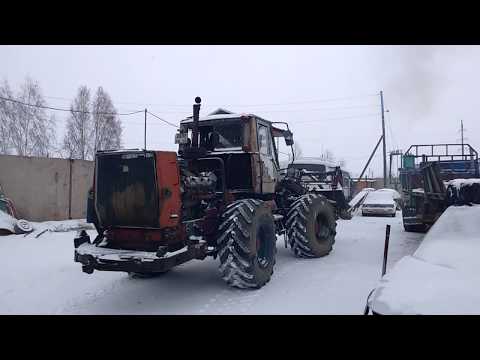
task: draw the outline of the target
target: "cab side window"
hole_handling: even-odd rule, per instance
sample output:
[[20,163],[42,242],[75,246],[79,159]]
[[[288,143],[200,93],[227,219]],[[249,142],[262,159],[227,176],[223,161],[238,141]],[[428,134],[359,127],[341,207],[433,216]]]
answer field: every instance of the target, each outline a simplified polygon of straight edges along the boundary
[[258,136],[259,152],[262,154],[271,156],[272,154],[270,135],[267,127],[259,124],[258,129]]

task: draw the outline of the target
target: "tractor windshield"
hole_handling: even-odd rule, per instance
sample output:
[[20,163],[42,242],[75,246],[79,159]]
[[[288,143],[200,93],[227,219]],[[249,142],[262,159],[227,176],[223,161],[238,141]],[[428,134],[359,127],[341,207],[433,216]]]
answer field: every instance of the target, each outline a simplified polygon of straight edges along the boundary
[[239,148],[243,146],[243,126],[241,122],[231,121],[226,122],[220,122],[207,125],[200,125],[199,129],[200,133],[200,142],[201,146],[210,147],[212,142],[212,134],[215,132],[218,136],[218,143],[217,141],[213,149]]

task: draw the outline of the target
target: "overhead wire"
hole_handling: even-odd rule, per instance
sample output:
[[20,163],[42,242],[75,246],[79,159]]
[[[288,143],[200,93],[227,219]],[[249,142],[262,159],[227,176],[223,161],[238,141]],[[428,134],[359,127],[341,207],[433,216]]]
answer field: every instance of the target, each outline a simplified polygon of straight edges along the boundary
[[293,122],[293,124],[310,123],[322,121],[331,121],[348,119],[355,118],[370,117],[379,115],[379,113],[373,113],[371,114],[364,114],[351,116],[345,117],[324,118],[320,118],[317,120],[313,120],[297,121]]
[[[300,104],[315,103],[330,102],[363,98],[367,97],[378,96],[378,94],[365,94],[361,95],[352,96],[344,97],[322,99],[309,100],[295,101],[289,101],[278,103],[268,103],[246,104],[208,104],[208,106],[220,106],[225,107],[229,106],[248,107],[275,106],[279,106]],[[151,106],[174,107],[191,107],[191,104],[168,104],[152,103],[148,103],[121,101],[117,101],[114,103],[121,104],[129,104],[143,106]],[[68,98],[51,96],[44,96],[48,98],[64,100],[69,100]]]
[[9,98],[1,97],[0,95],[0,99],[20,104],[26,106],[34,107],[39,108],[57,111],[69,112],[78,113],[90,114],[105,115],[111,115],[126,116],[136,114],[144,111],[145,110],[140,110],[127,113],[109,112],[94,112],[77,110],[69,109],[58,108],[47,106],[34,104],[30,104],[17,100]]
[[306,109],[287,109],[277,110],[279,109],[271,110],[265,110],[261,109],[256,112],[263,113],[270,113],[297,112],[303,112],[318,111],[339,110],[359,109],[360,108],[370,108],[377,107],[374,105],[361,105],[359,106],[335,107],[322,108]]
[[147,113],[162,121],[167,124],[174,127],[179,128],[179,126],[168,121],[154,114],[147,110]]
[[[51,110],[56,111],[60,111],[74,113],[81,113],[110,115],[127,116],[141,113],[146,110],[139,110],[128,112],[97,112],[77,110],[41,105],[27,103],[10,98],[0,97],[1,99],[27,106]],[[282,105],[301,104],[319,102],[327,102],[344,100],[370,96],[376,96],[379,94],[367,94],[369,95],[364,95],[345,97],[312,100],[293,102],[289,102],[265,104],[252,104],[236,105],[239,106],[267,106]],[[358,106],[353,106],[333,107],[310,109],[291,109],[259,110],[259,112],[305,112],[314,111],[335,110],[339,110],[359,108],[366,108],[373,107],[373,105],[360,105]],[[325,118],[317,120],[310,120],[294,122],[299,124],[306,123],[310,123],[320,121],[332,121],[355,118],[364,117],[376,116],[379,114],[360,114],[362,115],[357,115],[342,117]],[[168,125],[177,128],[178,126],[147,110],[147,113]],[[66,100],[70,100],[63,97],[45,96],[47,98]],[[161,112],[180,113],[187,113],[184,111],[172,111],[164,110]],[[191,106],[189,105],[168,105],[162,104],[162,106]],[[139,104],[141,103],[123,102],[124,104],[128,103],[135,104]],[[149,104],[152,105],[161,105],[159,104]]]
[[[346,100],[365,97],[378,96],[378,94],[364,94],[366,95],[361,95],[345,97],[334,98],[326,99],[321,99],[311,100],[288,102],[288,101],[280,103],[276,103],[254,104],[230,104],[227,106],[242,106],[246,107],[267,106],[282,106],[284,105],[303,104],[311,103],[328,102]],[[212,106],[216,106],[214,105],[212,104]]]

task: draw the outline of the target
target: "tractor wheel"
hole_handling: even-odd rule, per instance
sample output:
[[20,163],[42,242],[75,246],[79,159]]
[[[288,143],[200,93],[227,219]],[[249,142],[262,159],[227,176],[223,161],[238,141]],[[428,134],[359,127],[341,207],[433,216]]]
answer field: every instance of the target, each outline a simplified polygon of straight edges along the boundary
[[287,219],[286,224],[289,243],[295,255],[307,258],[315,258],[324,256],[329,254],[335,241],[336,227],[335,213],[333,208],[324,196],[313,194],[307,194],[302,196],[294,202],[287,215]]
[[239,288],[259,288],[263,286],[270,280],[275,262],[276,246],[276,239],[274,219],[270,207],[262,201],[251,199],[237,200],[229,205],[221,217],[221,224],[218,229],[218,236],[217,240],[220,263],[219,269],[222,277],[228,285]]

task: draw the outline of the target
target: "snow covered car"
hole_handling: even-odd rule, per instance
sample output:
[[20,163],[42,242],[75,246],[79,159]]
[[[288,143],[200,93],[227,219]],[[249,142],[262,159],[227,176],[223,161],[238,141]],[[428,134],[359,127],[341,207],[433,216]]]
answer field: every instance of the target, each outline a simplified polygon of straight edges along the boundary
[[33,229],[29,222],[23,219],[17,219],[10,215],[6,212],[0,210],[0,235],[20,234],[27,233],[33,231]]
[[426,315],[471,314],[480,314],[480,290],[479,285],[480,264],[477,260],[480,256],[480,244],[479,240],[480,226],[480,204],[475,204],[468,206],[449,206],[429,231],[416,251],[411,255],[406,256],[397,262],[394,266],[380,281],[378,285],[368,298],[368,308],[373,314],[388,315],[410,315],[421,314]]
[[390,193],[394,200],[397,204],[397,210],[400,210],[402,207],[402,197],[400,194],[400,193],[393,189],[386,188],[382,188],[375,191]]
[[0,235],[18,234],[25,233],[33,231],[33,229],[29,223],[25,220],[21,219],[16,219],[16,211],[12,201],[4,196],[4,195],[2,190],[0,186]]
[[395,217],[397,208],[397,203],[390,192],[382,191],[369,192],[361,208],[362,212],[362,216],[377,215],[382,215]]

